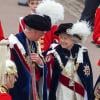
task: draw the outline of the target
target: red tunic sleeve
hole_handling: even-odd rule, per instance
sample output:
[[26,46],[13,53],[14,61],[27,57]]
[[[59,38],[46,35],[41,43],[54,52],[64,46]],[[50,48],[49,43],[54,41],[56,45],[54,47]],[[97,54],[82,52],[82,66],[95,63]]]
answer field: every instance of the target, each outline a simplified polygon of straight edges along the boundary
[[100,8],[97,8],[95,17],[94,28],[93,36],[93,40],[96,44],[100,44],[100,41],[98,41],[98,38],[100,38]]
[[53,25],[55,26],[52,26],[51,30],[46,33],[45,32],[44,39],[44,51],[48,50],[48,48],[49,48],[51,43],[55,40],[59,40],[58,36],[57,36],[53,33],[57,30],[58,26],[57,25]]
[[99,67],[100,65],[100,60],[99,58],[98,65]]
[[11,96],[9,94],[5,93],[0,93],[0,100],[12,100]]
[[4,36],[3,29],[0,21],[0,40],[4,39]]

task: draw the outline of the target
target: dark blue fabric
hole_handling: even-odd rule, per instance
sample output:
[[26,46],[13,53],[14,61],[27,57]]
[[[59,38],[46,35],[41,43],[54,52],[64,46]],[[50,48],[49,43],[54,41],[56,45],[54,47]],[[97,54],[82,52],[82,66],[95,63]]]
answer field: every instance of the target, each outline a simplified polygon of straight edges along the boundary
[[28,46],[27,48],[26,38],[25,34],[22,32],[17,34],[16,35],[16,36],[21,43],[23,45],[26,52],[27,54],[28,52],[28,48],[27,50]]
[[[88,97],[88,100],[93,100],[93,76],[91,66],[91,64],[88,56],[88,52],[84,52],[83,57],[84,55],[83,59],[84,57],[83,61],[84,59],[83,64],[80,64],[80,65],[77,72],[79,76],[81,81],[82,81],[83,84],[85,89],[86,89]],[[82,70],[84,70],[86,66],[89,66],[90,70],[90,75],[86,76],[88,75],[85,75],[85,72]]]
[[31,76],[29,72],[27,70],[25,66],[22,62],[20,58],[18,57],[17,53],[13,48],[12,53],[12,54],[14,58],[15,63],[17,67],[18,73],[18,79],[16,83],[15,84],[14,88],[10,90],[10,93],[13,99],[14,100],[29,100],[31,87]]
[[56,100],[56,92],[58,84],[60,74],[62,70],[59,65],[58,61],[55,59],[54,60],[55,62],[53,66],[54,66],[53,69],[52,79],[51,84],[49,96],[49,100]]
[[[18,70],[18,74],[19,76],[18,80],[15,85],[14,89],[11,90],[11,95],[13,96],[13,100],[33,100],[32,95],[32,81],[30,73],[27,71],[26,66],[22,63],[20,58],[18,56],[15,50],[13,50],[13,53],[12,51],[14,58],[15,62],[18,67],[17,66]],[[26,37],[24,33],[22,32],[17,34],[16,35],[16,36],[23,46],[26,52],[26,56],[27,55],[29,54],[28,47],[26,41]],[[43,100],[47,100],[47,86],[46,81],[47,69],[46,65],[45,65],[43,70],[41,72],[43,71],[44,83],[43,88]],[[37,50],[36,45],[34,41],[32,41],[32,45],[31,45],[34,50],[35,53]],[[30,97],[31,99],[28,98]],[[30,41],[29,42],[30,44]],[[40,69],[41,71],[41,68]]]
[[[21,59],[20,57],[19,59],[19,57],[16,50],[14,49],[12,49],[12,54],[17,67],[18,73],[18,79],[16,83],[15,84],[14,88],[10,90],[10,92],[13,98],[13,100],[30,100],[28,99],[32,97],[31,93],[32,95],[31,91],[32,93],[31,82],[32,84],[31,80],[32,82],[31,76],[27,69],[26,68],[26,67],[23,63]],[[28,51],[26,43],[26,37],[23,32],[16,35],[16,36],[20,42],[21,42],[24,47],[25,51],[28,52],[27,49]]]
[[47,76],[47,67],[45,63],[43,70],[43,100],[47,100],[47,80],[46,82]]
[[[83,50],[85,51],[83,54],[83,63],[79,65],[79,67],[77,71],[78,74],[80,79],[82,82],[84,87],[87,92],[88,98],[88,100],[93,100],[93,77],[92,73],[91,64],[89,59],[87,50]],[[54,66],[52,77],[51,87],[49,96],[49,100],[56,100],[56,92],[58,83],[59,77],[60,74],[62,69],[61,68],[59,65],[59,64],[56,58],[55,58],[54,62],[55,62],[53,66]],[[63,64],[65,65],[67,62],[70,56],[70,52],[71,52],[73,58],[75,58],[75,64],[76,62],[76,61],[79,49],[81,46],[82,45],[75,44],[74,45],[71,50],[72,51],[70,51],[67,49],[65,49],[60,46],[59,46],[55,48],[61,58]],[[89,66],[90,71],[90,75],[86,76],[83,70],[84,70],[86,65]]]
[[84,20],[88,22],[89,22],[89,23],[92,27],[94,25],[94,21],[96,10],[99,6],[100,4],[100,0],[85,0],[85,6],[81,15],[81,16],[80,20]]

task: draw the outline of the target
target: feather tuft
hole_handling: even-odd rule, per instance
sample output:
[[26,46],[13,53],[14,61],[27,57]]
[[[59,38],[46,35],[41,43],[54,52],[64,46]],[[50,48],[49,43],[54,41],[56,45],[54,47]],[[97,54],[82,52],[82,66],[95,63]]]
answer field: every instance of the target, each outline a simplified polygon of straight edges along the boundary
[[63,5],[62,5],[59,3],[55,1],[51,0],[48,0],[44,1],[38,5],[36,9],[36,13],[40,14],[41,15],[48,15],[51,19],[52,24],[56,24],[57,23],[61,20],[64,20],[64,9]]
[[86,40],[86,39],[91,33],[91,27],[88,25],[90,24],[85,21],[76,21],[78,22],[74,23],[72,27],[69,31],[70,34],[72,35],[76,34],[80,36],[81,38],[82,36],[82,41]]

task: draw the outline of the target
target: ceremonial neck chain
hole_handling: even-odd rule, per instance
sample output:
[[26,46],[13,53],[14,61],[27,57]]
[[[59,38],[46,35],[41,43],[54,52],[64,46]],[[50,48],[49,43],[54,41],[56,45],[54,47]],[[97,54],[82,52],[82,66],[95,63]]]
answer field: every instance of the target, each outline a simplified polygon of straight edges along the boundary
[[73,57],[71,51],[70,49],[69,53],[70,51],[70,56],[69,57],[67,56],[64,57],[67,58],[69,60],[73,60],[74,61],[77,57],[78,56]]
[[39,55],[42,59],[45,63],[45,60],[42,54],[42,53],[39,41],[35,41],[35,42],[30,41],[30,44],[27,38],[26,40],[28,47],[28,51],[30,51],[30,53],[29,54],[33,52],[39,54]]
[[72,55],[71,50],[70,51],[70,55],[69,59],[71,60],[75,60],[77,58],[76,54],[74,58]]
[[41,52],[41,50],[40,45],[38,41],[34,42],[32,42],[28,43],[30,47],[31,52],[32,52],[40,54]]
[[[54,55],[58,61],[58,62],[62,69],[68,64],[67,63],[67,61],[64,67],[64,65],[63,62],[62,62],[60,57],[57,51],[56,52],[55,50]],[[78,57],[76,56],[73,58],[70,50],[70,57],[67,56],[68,60],[75,61],[75,59]]]

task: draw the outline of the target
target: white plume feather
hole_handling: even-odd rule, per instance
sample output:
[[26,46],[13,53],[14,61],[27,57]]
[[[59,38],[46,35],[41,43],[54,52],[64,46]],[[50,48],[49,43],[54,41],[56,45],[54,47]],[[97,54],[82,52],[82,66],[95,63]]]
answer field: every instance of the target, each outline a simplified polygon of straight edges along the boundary
[[64,20],[64,9],[63,5],[59,4],[61,3],[56,2],[53,0],[46,0],[44,1],[38,5],[36,9],[36,13],[40,14],[41,15],[48,15],[51,19],[52,24],[56,24],[58,21],[63,20]]
[[72,35],[76,34],[82,37],[82,41],[87,38],[87,35],[88,37],[91,33],[91,29],[89,25],[90,24],[85,21],[76,21],[78,22],[74,23],[71,29],[70,31],[69,29],[69,33]]

